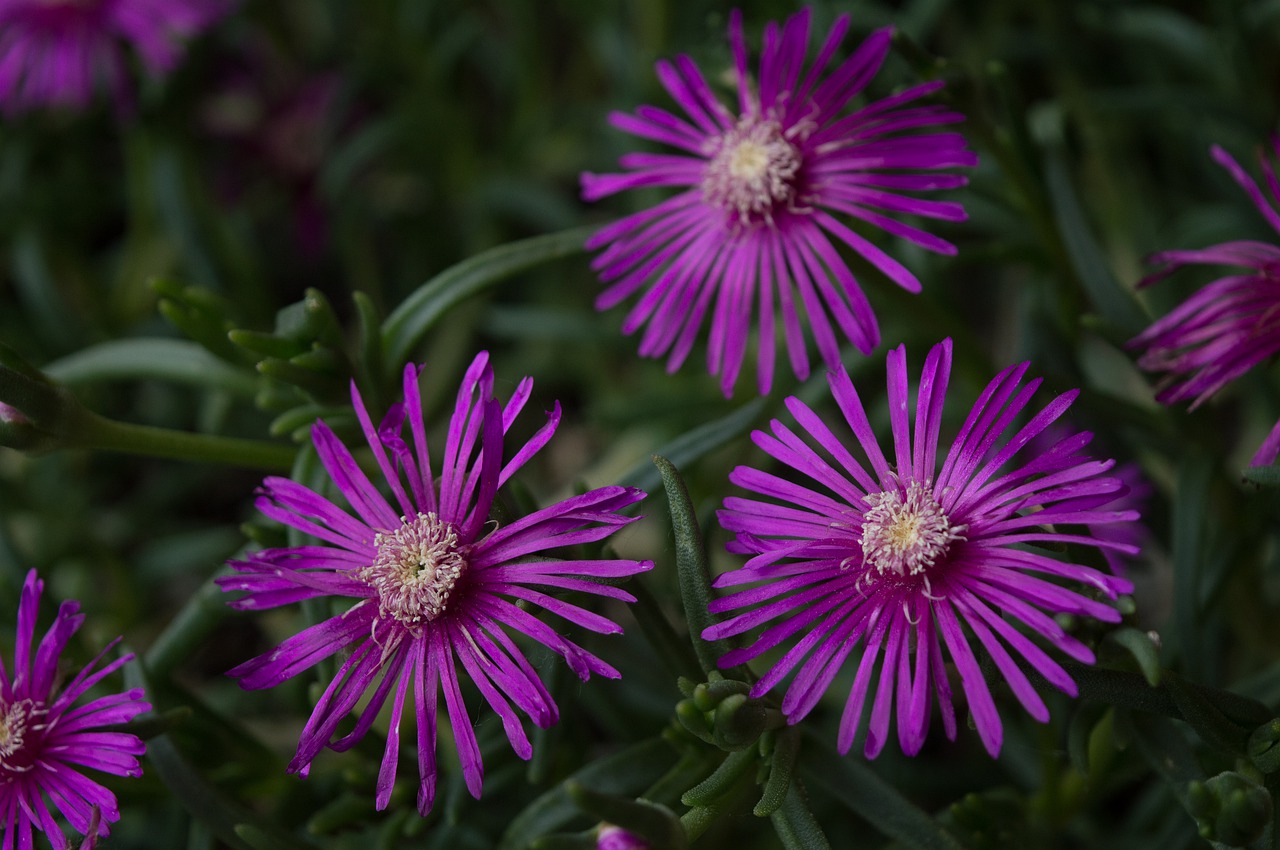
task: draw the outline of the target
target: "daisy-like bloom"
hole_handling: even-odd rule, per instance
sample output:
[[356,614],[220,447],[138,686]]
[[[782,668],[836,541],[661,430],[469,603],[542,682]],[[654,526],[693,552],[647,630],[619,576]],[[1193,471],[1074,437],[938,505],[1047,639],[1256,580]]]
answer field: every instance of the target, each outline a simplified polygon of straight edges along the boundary
[[[1280,351],[1280,245],[1244,240],[1224,243],[1204,249],[1163,251],[1150,259],[1163,267],[1142,281],[1143,286],[1159,281],[1187,265],[1216,265],[1240,267],[1240,273],[1225,276],[1207,284],[1129,343],[1130,347],[1145,349],[1137,362],[1142,369],[1164,373],[1155,398],[1166,405],[1188,400],[1193,410],[1219,390]],[[1280,186],[1273,163],[1263,154],[1259,156],[1267,190],[1267,194],[1226,151],[1214,144],[1210,153],[1246,192],[1268,224],[1280,234]],[[1251,460],[1254,466],[1272,464],[1280,451],[1280,422],[1277,423]],[[1280,157],[1280,139],[1272,144]]]
[[886,744],[894,713],[901,749],[913,756],[925,740],[936,698],[947,737],[954,739],[957,726],[946,662],[952,661],[982,742],[995,757],[1004,734],[992,692],[982,674],[974,639],[1027,712],[1044,723],[1049,711],[1027,676],[1027,668],[1070,696],[1077,694],[1074,681],[1041,643],[1088,664],[1094,654],[1053,619],[1062,612],[1116,623],[1121,615],[1094,596],[1113,598],[1132,589],[1129,581],[1044,551],[1070,544],[1135,554],[1137,547],[1091,535],[1088,528],[1136,520],[1136,511],[1105,508],[1125,486],[1108,473],[1114,461],[1095,461],[1080,453],[1092,435],[1075,432],[1028,461],[1016,461],[1016,454],[1068,408],[1078,392],[1063,393],[1017,427],[1040,380],[1023,381],[1029,364],[1014,365],[993,378],[968,415],[939,467],[939,432],[951,363],[949,339],[931,349],[918,386],[913,426],[904,347],[888,354],[888,396],[893,444],[891,461],[877,443],[861,401],[844,369],[829,374],[830,391],[865,458],[865,465],[811,409],[794,397],[786,401],[800,431],[773,420],[770,433],[754,432],[754,443],[788,469],[788,478],[745,466],[735,469],[729,480],[764,499],[727,497],[718,520],[735,535],[729,550],[752,556],[743,568],[719,576],[719,587],[754,585],[713,601],[711,611],[732,615],[703,632],[708,639],[739,635],[768,624],[749,646],[725,653],[721,666],[741,664],[787,643],[791,644],[754,687],[751,695],[760,697],[794,672],[780,707],[792,724],[809,714],[849,658],[856,671],[840,723],[838,749],[847,752],[861,726],[864,705],[872,703],[864,752],[874,758]]
[[[329,428],[318,421],[311,434],[321,462],[349,509],[287,478],[266,478],[256,505],[263,514],[315,538],[317,544],[264,550],[231,564],[239,574],[220,580],[223,590],[248,591],[233,606],[260,610],[318,597],[350,600],[342,613],[302,631],[273,650],[230,671],[248,689],[272,687],[342,651],[349,651],[306,725],[288,771],[305,775],[322,747],[345,751],[361,739],[390,700],[389,730],[377,785],[376,806],[386,808],[393,788],[400,751],[400,725],[406,698],[413,699],[420,784],[416,804],[425,816],[435,796],[437,706],[442,692],[468,790],[479,798],[483,772],[478,742],[461,691],[465,674],[497,715],[516,754],[528,760],[532,749],[516,708],[542,728],[557,722],[558,708],[510,632],[518,632],[560,654],[583,681],[593,673],[617,678],[615,669],[530,613],[538,608],[595,633],[618,633],[622,629],[607,618],[552,595],[562,590],[632,602],[635,597],[605,582],[651,569],[652,562],[617,559],[552,560],[547,555],[560,547],[602,540],[636,519],[619,513],[645,496],[638,488],[602,487],[501,525],[489,516],[498,489],[551,439],[561,414],[557,403],[544,426],[507,458],[503,439],[530,396],[533,380],[524,378],[504,407],[493,395],[494,375],[484,352],[472,362],[460,388],[438,467],[430,461],[416,366],[407,365],[403,375],[404,402],[395,404],[376,429],[353,383],[352,402],[390,498],[378,490]],[[352,730],[337,736],[339,726],[367,694]]]
[[740,13],[732,13],[729,30],[738,91],[736,114],[718,100],[697,66],[686,55],[657,65],[658,78],[688,118],[651,106],[609,116],[615,128],[674,147],[679,153],[631,153],[620,159],[626,173],[582,176],[583,197],[592,201],[630,188],[680,186],[682,192],[650,209],[626,217],[594,234],[587,248],[603,250],[592,263],[607,286],[596,306],[604,310],[644,289],[622,326],[630,334],[647,323],[639,353],[655,358],[666,354],[672,372],[686,359],[708,312],[712,311],[707,365],[729,395],[745,358],[754,313],[759,313],[758,386],[763,395],[772,385],[775,354],[775,321],[780,318],[791,365],[797,377],[808,377],[809,361],[800,315],[806,316],[821,356],[831,369],[840,363],[840,333],[866,354],[879,343],[879,330],[871,305],[836,247],[844,244],[907,291],[918,292],[921,284],[909,270],[846,224],[849,217],[939,253],[955,254],[953,244],[893,217],[896,213],[957,222],[967,218],[959,203],[920,199],[906,193],[955,188],[968,182],[964,176],[942,170],[978,163],[959,132],[920,132],[964,120],[944,105],[917,103],[944,86],[941,80],[926,82],[849,112],[846,108],[874,77],[888,53],[892,30],[877,30],[830,73],[826,73],[850,25],[847,14],[837,19],[809,70],[803,73],[810,32],[809,9],[767,26],[757,76],[750,75]]
[[148,74],[158,79],[172,70],[181,58],[184,40],[201,31],[227,9],[225,0],[0,0],[0,104],[7,115],[47,106],[83,109],[90,101],[96,87],[105,84],[121,108],[132,102],[127,77],[126,45],[135,53]]
[[12,673],[0,662],[0,829],[2,850],[34,847],[34,832],[43,832],[55,850],[64,850],[70,846],[53,813],[58,812],[92,847],[95,837],[109,835],[108,824],[120,820],[114,794],[82,772],[83,767],[120,776],[141,776],[138,758],[145,750],[143,742],[135,735],[103,728],[127,722],[150,708],[140,688],[102,696],[77,706],[76,702],[88,691],[134,657],[130,653],[96,670],[117,639],[62,687],[58,668],[61,654],[84,618],[74,600],[62,603],[50,628],[35,646],[36,619],[43,583],[32,569],[26,577],[19,601]]

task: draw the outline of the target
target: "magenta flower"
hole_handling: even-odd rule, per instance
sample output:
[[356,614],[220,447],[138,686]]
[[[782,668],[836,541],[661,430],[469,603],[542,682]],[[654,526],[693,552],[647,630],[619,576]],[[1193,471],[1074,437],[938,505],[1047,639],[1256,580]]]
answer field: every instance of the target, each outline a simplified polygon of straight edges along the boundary
[[801,76],[809,40],[810,10],[766,28],[758,78],[750,76],[740,13],[732,13],[729,30],[738,88],[737,115],[717,99],[697,66],[686,56],[656,65],[659,79],[689,120],[649,105],[609,119],[618,129],[677,148],[678,154],[631,153],[621,159],[625,174],[582,175],[583,197],[592,201],[633,187],[678,186],[685,190],[649,210],[625,217],[593,235],[589,249],[605,248],[591,264],[609,285],[596,302],[604,310],[645,289],[622,326],[628,335],[648,323],[639,348],[642,356],[667,356],[671,372],[684,362],[708,311],[712,312],[707,365],[729,395],[743,363],[755,311],[759,313],[758,386],[762,395],[771,388],[775,356],[775,319],[780,317],[791,367],[803,379],[810,370],[800,315],[803,310],[823,360],[832,369],[840,364],[840,344],[832,324],[864,354],[880,341],[873,309],[835,245],[844,244],[907,291],[918,292],[921,284],[911,272],[832,213],[851,217],[938,253],[955,254],[953,244],[885,214],[904,214],[957,222],[967,218],[959,203],[920,199],[905,193],[965,186],[966,177],[940,170],[978,163],[959,132],[916,132],[964,120],[944,105],[920,105],[915,102],[944,86],[936,79],[849,112],[845,109],[876,75],[888,52],[892,30],[879,30],[823,78],[850,25],[849,15],[839,16],[809,71]]
[[126,79],[128,63],[125,46],[129,45],[151,77],[162,77],[176,66],[182,54],[182,41],[205,28],[228,8],[225,0],[0,0],[0,103],[7,116],[45,106],[85,108],[98,84],[110,88],[118,106],[124,107],[132,101]]
[[[1234,241],[1198,250],[1177,250],[1158,253],[1150,260],[1164,267],[1142,281],[1143,286],[1154,283],[1191,264],[1240,266],[1243,272],[1220,278],[1199,289],[1182,304],[1130,342],[1128,346],[1145,349],[1137,363],[1145,370],[1164,373],[1155,398],[1166,405],[1191,399],[1191,410],[1258,364],[1280,352],[1280,246],[1252,241]],[[1264,154],[1259,157],[1271,200],[1226,151],[1214,144],[1210,153],[1247,193],[1266,221],[1280,234],[1280,214],[1273,205],[1280,201],[1280,185],[1273,165]],[[1280,421],[1252,458],[1252,465],[1270,465],[1280,452]],[[1273,144],[1280,157],[1280,139]]]
[[[868,463],[865,467],[811,409],[794,397],[786,401],[801,433],[776,420],[752,437],[758,446],[788,469],[786,477],[747,467],[734,469],[730,481],[766,499],[726,498],[718,519],[735,536],[729,551],[752,555],[744,567],[719,576],[718,586],[756,585],[712,602],[712,613],[734,613],[703,633],[714,640],[768,625],[749,646],[726,653],[719,664],[730,667],[791,644],[751,690],[760,697],[794,671],[780,707],[792,724],[809,713],[856,649],[856,672],[839,727],[838,749],[848,751],[862,723],[864,704],[872,703],[864,752],[874,758],[885,746],[894,709],[900,746],[912,756],[923,746],[936,697],[946,734],[954,740],[957,724],[945,661],[953,662],[983,745],[995,757],[1003,742],[1002,722],[971,642],[975,637],[1026,711],[1043,723],[1049,712],[1025,673],[1027,667],[1073,697],[1077,689],[1067,671],[1041,647],[1041,641],[1084,663],[1095,660],[1089,648],[1065,632],[1053,617],[1062,612],[1116,623],[1121,615],[1093,595],[1113,598],[1132,589],[1129,581],[1054,556],[1037,546],[1074,544],[1134,554],[1137,547],[1062,528],[1065,524],[1089,527],[1136,520],[1136,511],[1103,508],[1124,486],[1108,473],[1114,461],[1094,461],[1080,453],[1092,435],[1073,433],[1027,463],[1014,460],[1016,454],[1070,406],[1078,391],[1062,394],[1020,426],[1016,425],[1041,380],[1022,383],[1028,363],[1010,367],[990,381],[938,468],[939,431],[951,363],[950,339],[931,349],[919,383],[914,428],[910,420],[905,347],[888,355],[888,396],[893,442],[892,460],[883,455],[858,395],[844,369],[827,376],[834,399]],[[878,688],[869,687],[878,668]]]
[[[343,752],[363,738],[390,696],[390,726],[377,785],[376,808],[386,808],[393,788],[400,751],[400,723],[406,695],[414,700],[420,782],[417,804],[423,815],[431,809],[436,789],[437,699],[442,692],[468,789],[479,798],[484,767],[459,682],[464,672],[500,718],[514,752],[527,760],[532,748],[515,708],[542,728],[557,722],[558,708],[508,629],[518,632],[560,654],[583,681],[593,673],[616,678],[618,671],[535,617],[528,609],[541,609],[595,633],[620,633],[615,622],[550,594],[565,590],[633,602],[631,594],[598,580],[623,578],[652,568],[652,562],[627,560],[550,560],[546,554],[560,547],[602,540],[636,519],[619,513],[646,495],[638,489],[615,486],[597,489],[501,525],[489,515],[498,489],[551,439],[561,415],[557,404],[545,425],[507,459],[502,440],[531,395],[532,379],[524,378],[505,407],[493,397],[493,372],[483,352],[472,363],[461,386],[436,475],[429,454],[418,383],[419,370],[410,364],[404,371],[404,395],[376,430],[353,384],[352,403],[391,498],[383,497],[327,425],[318,421],[311,432],[319,458],[350,510],[287,478],[266,478],[257,505],[261,513],[318,539],[318,544],[259,551],[231,564],[240,574],[220,580],[223,589],[249,591],[232,605],[244,609],[270,608],[311,598],[338,597],[353,601],[343,613],[302,631],[273,650],[230,671],[248,689],[271,687],[346,649],[350,651],[307,722],[288,771],[304,775],[324,745]],[[350,732],[337,737],[337,727],[367,693],[369,697]]]
[[54,621],[32,654],[38,608],[43,583],[32,569],[27,575],[19,602],[12,677],[0,662],[0,826],[2,850],[34,847],[33,832],[43,832],[55,850],[64,850],[70,846],[48,803],[79,833],[86,836],[85,846],[93,846],[93,837],[109,835],[108,824],[120,820],[114,794],[82,772],[83,767],[119,776],[141,776],[138,756],[144,753],[144,743],[133,734],[105,729],[126,722],[150,708],[141,689],[105,695],[78,706],[74,703],[98,683],[134,657],[130,653],[94,671],[118,639],[60,688],[59,657],[84,619],[75,601],[62,602]]

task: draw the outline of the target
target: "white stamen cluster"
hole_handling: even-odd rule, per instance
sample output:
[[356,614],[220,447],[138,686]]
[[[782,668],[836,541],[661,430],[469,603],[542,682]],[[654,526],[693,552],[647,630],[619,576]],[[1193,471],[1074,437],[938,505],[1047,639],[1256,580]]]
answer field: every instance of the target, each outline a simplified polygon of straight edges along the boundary
[[15,701],[0,713],[0,770],[23,771],[29,769],[29,765],[17,762],[13,757],[22,750],[28,733],[39,728],[34,722],[35,716],[44,712],[35,702],[29,699]]
[[705,202],[735,213],[743,226],[761,220],[771,222],[774,208],[793,206],[797,200],[795,180],[802,162],[800,152],[785,136],[778,121],[749,115],[744,117],[734,129],[719,138],[701,184]]
[[967,526],[953,526],[930,490],[913,480],[904,493],[897,487],[864,498],[870,508],[864,515],[860,542],[865,566],[876,570],[879,575],[890,573],[898,577],[923,573],[945,556],[951,544],[960,539]]
[[372,564],[357,571],[356,576],[377,591],[380,616],[393,618],[416,632],[423,623],[433,621],[443,613],[456,583],[467,567],[467,560],[453,525],[440,519],[436,513],[419,513],[414,519],[402,518],[404,524],[393,532],[376,534],[374,542],[377,554]]

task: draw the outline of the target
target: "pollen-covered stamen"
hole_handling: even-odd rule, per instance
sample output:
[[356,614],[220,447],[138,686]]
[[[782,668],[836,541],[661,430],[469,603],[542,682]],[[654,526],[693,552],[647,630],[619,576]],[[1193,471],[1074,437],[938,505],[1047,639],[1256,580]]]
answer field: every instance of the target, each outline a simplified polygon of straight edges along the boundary
[[428,512],[411,519],[403,518],[404,524],[394,532],[378,533],[373,541],[378,554],[372,564],[357,571],[356,577],[368,584],[377,592],[380,616],[393,618],[413,630],[443,614],[456,583],[467,567],[465,547],[460,544],[455,527],[434,513]]
[[23,748],[31,734],[41,728],[37,723],[37,716],[44,713],[41,706],[29,699],[17,701],[6,707],[0,702],[0,770],[23,771],[28,769],[32,761],[28,754],[24,759]]
[[865,565],[876,570],[879,574],[892,573],[897,576],[916,575],[924,572],[945,556],[951,544],[960,539],[967,526],[953,526],[928,488],[913,480],[904,493],[897,487],[864,498],[870,508],[864,515],[860,541]]
[[702,185],[704,199],[709,203],[735,213],[744,225],[760,220],[771,221],[775,208],[793,206],[797,196],[796,181],[802,159],[799,151],[784,134],[779,121],[746,115],[736,127],[718,139],[706,170]]

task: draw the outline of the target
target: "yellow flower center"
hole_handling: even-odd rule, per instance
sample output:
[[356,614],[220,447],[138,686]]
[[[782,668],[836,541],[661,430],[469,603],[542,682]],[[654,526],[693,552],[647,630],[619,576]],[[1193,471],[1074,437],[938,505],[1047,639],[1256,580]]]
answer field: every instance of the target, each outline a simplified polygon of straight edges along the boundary
[[960,539],[967,526],[953,526],[932,493],[918,482],[912,481],[904,493],[897,487],[864,498],[870,508],[864,515],[860,542],[864,564],[881,575],[891,573],[899,577],[923,573],[946,555],[952,543]]
[[716,143],[702,183],[703,196],[706,202],[735,214],[743,225],[761,222],[772,223],[774,210],[779,207],[791,208],[796,202],[796,178],[802,162],[800,152],[785,135],[777,121],[746,115],[734,129],[723,135]]

